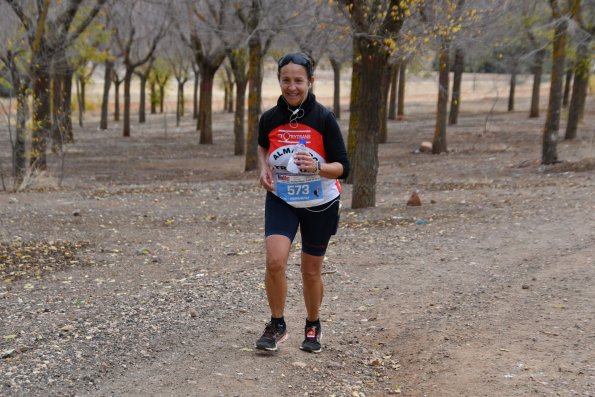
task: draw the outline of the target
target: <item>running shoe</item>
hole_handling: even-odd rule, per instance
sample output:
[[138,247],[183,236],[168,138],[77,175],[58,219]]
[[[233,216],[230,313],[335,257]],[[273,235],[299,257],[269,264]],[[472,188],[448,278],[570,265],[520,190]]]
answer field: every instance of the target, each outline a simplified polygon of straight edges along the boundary
[[311,326],[305,326],[305,338],[300,347],[301,350],[308,352],[317,353],[321,352],[321,344],[320,342],[322,333],[321,332],[321,325],[313,325]]
[[288,338],[288,334],[286,326],[280,326],[272,322],[267,322],[263,335],[256,341],[256,349],[270,351],[278,351],[278,344],[282,343]]

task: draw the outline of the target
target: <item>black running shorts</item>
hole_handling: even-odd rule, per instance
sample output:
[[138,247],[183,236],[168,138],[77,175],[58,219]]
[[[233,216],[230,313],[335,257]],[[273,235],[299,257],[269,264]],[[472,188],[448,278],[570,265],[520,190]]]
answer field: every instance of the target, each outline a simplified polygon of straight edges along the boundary
[[293,242],[299,226],[302,240],[302,251],[313,256],[324,256],[331,236],[336,234],[338,228],[339,218],[340,196],[332,201],[321,205],[307,208],[295,208],[285,202],[270,192],[267,192],[265,204],[265,236],[276,235],[282,235],[287,237]]

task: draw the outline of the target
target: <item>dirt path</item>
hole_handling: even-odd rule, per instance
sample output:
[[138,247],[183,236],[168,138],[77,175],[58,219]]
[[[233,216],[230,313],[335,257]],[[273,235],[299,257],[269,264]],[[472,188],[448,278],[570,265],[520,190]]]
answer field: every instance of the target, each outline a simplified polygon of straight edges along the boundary
[[[484,116],[463,115],[459,126],[449,128],[449,144],[453,152],[440,156],[411,153],[430,132],[432,124],[423,114],[389,126],[389,142],[381,147],[376,209],[351,210],[351,187],[344,184],[342,226],[327,255],[323,314],[324,353],[312,356],[299,351],[304,316],[298,263],[299,243],[292,253],[288,274],[290,285],[287,315],[291,337],[276,356],[261,356],[252,347],[268,316],[263,286],[262,196],[254,173],[243,174],[243,159],[231,156],[230,116],[217,113],[215,145],[201,148],[190,124],[164,134],[159,118],[125,142],[116,129],[99,133],[92,125],[69,151],[63,189],[0,195],[0,236],[4,258],[25,258],[24,277],[0,284],[0,396],[266,396],[365,396],[398,394],[409,396],[595,396],[595,249],[594,152],[588,136],[559,146],[560,156],[569,162],[548,167],[539,166],[541,121],[527,121],[525,114],[495,114],[486,130]],[[415,208],[404,205],[413,189],[419,192],[423,205]],[[586,123],[594,124],[595,115],[588,113]],[[44,184],[51,187],[56,180],[48,177]]]

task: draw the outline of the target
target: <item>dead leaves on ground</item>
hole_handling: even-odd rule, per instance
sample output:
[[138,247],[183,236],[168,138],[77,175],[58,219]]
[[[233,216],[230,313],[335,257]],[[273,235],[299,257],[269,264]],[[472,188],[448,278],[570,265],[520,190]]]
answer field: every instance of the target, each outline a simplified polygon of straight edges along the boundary
[[340,226],[349,229],[368,229],[388,227],[399,226],[408,226],[413,224],[417,224],[416,219],[412,218],[406,218],[398,216],[394,216],[394,217],[378,219],[360,220],[350,219],[352,218],[343,219]]
[[46,274],[80,264],[80,259],[76,256],[77,251],[89,245],[89,242],[85,241],[72,242],[70,241],[48,242],[42,241],[30,241],[28,242],[0,242],[0,280],[8,283],[19,279],[32,278],[39,278]]

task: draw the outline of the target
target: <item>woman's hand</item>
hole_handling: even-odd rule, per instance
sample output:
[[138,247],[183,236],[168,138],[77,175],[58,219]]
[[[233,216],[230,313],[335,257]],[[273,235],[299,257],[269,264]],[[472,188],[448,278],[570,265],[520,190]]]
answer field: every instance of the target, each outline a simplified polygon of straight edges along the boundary
[[260,180],[260,184],[268,191],[274,191],[274,186],[273,175],[271,169],[268,167],[264,167],[261,169]]
[[273,173],[267,159],[268,155],[267,150],[259,145],[257,148],[257,153],[258,163],[260,171],[260,175],[259,180],[261,185],[268,191],[275,191],[274,186]]
[[316,173],[317,169],[317,162],[310,152],[305,151],[301,151],[294,154],[294,158],[295,162],[299,169],[303,172]]

